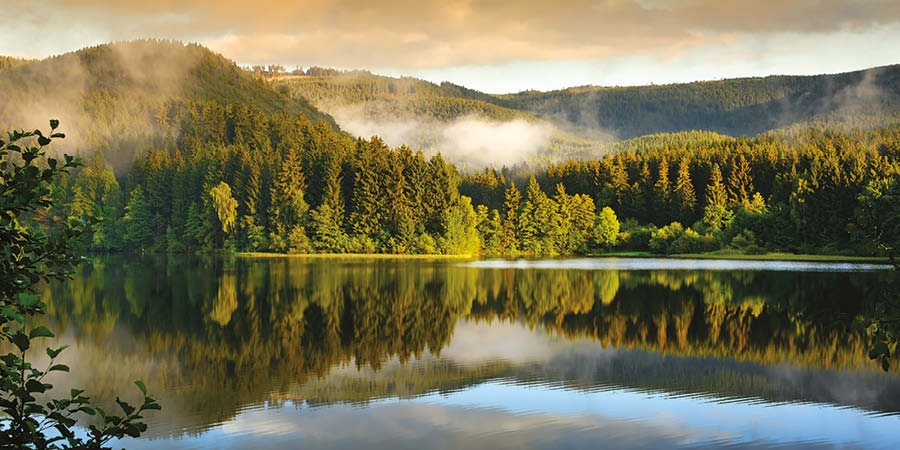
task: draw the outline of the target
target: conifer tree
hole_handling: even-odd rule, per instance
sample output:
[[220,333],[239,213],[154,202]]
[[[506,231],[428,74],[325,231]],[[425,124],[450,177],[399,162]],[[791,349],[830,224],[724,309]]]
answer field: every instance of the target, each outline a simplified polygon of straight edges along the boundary
[[549,223],[549,213],[546,207],[547,197],[541,190],[536,178],[532,176],[529,181],[524,202],[519,219],[517,233],[519,240],[519,248],[524,252],[528,254],[541,254],[543,250],[543,236]]
[[751,174],[751,169],[748,161],[742,154],[732,160],[731,172],[728,181],[728,191],[731,203],[734,205],[748,205],[752,198],[754,191],[753,180]]
[[628,180],[628,175],[625,162],[619,154],[613,160],[610,176],[610,186],[614,195],[614,199],[618,207],[621,208],[627,204],[630,187]]
[[378,214],[379,210],[378,201],[380,195],[377,175],[371,155],[361,154],[355,170],[352,196],[353,200],[353,208],[350,218],[353,233],[366,236],[373,236],[378,232],[381,219]]
[[657,180],[654,185],[655,202],[654,203],[656,210],[653,216],[658,223],[665,223],[669,217],[671,209],[671,189],[669,177],[669,167],[667,159],[664,155],[659,164]]
[[728,197],[719,165],[715,164],[710,176],[710,181],[706,191],[706,205],[703,219],[710,231],[715,232],[721,230],[731,221],[733,214],[728,206]]
[[149,203],[145,197],[142,186],[138,185],[131,191],[128,202],[125,207],[125,214],[123,221],[125,228],[125,242],[131,247],[140,250],[148,249],[152,243],[153,233],[153,227],[152,222],[153,218]]
[[511,255],[518,253],[519,245],[517,231],[519,227],[519,212],[521,200],[521,195],[513,181],[505,191],[504,214],[503,228],[502,249],[502,253]]
[[688,161],[687,157],[683,157],[680,162],[678,170],[678,175],[674,191],[674,205],[678,211],[675,215],[680,220],[686,223],[691,223],[694,217],[694,209],[696,206],[696,196],[690,174]]

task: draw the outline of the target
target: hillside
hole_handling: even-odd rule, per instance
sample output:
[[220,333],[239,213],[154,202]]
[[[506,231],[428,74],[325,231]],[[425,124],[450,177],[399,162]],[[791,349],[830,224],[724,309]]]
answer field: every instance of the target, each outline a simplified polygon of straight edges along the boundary
[[[604,151],[603,144],[613,141],[614,137],[608,134],[570,124],[548,122],[532,113],[500,105],[496,97],[447,82],[439,84],[408,77],[395,78],[376,75],[366,71],[341,72],[327,69],[312,68],[303,75],[276,76],[268,78],[277,91],[297,99],[307,99],[318,108],[331,114],[345,130],[366,138],[376,133],[392,145],[405,144],[431,152],[440,151],[459,164],[513,164],[525,161],[538,165],[567,158],[595,157]],[[467,140],[464,145],[456,141],[455,136],[466,136]],[[532,138],[531,143],[520,142],[523,136]]]
[[864,126],[882,125],[900,119],[900,64],[840,74],[808,76],[775,76],[638,87],[583,87],[547,92],[527,91],[516,94],[496,96],[496,104],[510,108],[531,112],[546,118],[609,132],[621,138],[627,138],[656,133],[695,130],[707,130],[735,136],[749,136],[775,129],[812,124]]
[[129,164],[136,153],[144,150],[159,138],[159,116],[165,105],[177,100],[186,100],[197,103],[213,102],[223,106],[232,105],[250,106],[265,113],[303,114],[313,122],[324,121],[336,129],[333,118],[320,112],[302,99],[292,99],[273,90],[267,84],[243,72],[231,61],[201,46],[170,41],[146,40],[101,45],[37,61],[27,62],[9,58],[2,60],[6,70],[0,70],[0,129],[43,127],[49,118],[59,118],[67,135],[63,150],[86,153],[98,149],[104,150],[112,164],[120,169]]
[[282,77],[273,81],[277,88],[295,98],[304,97],[325,110],[340,112],[353,105],[357,114],[369,120],[384,121],[413,118],[417,120],[431,119],[445,121],[469,115],[475,115],[493,120],[511,120],[516,118],[543,119],[572,136],[590,141],[609,142],[610,136],[625,139],[651,134],[697,130],[712,131],[733,136],[750,136],[774,130],[796,131],[810,126],[855,128],[878,126],[900,120],[900,64],[834,75],[798,76],[775,76],[652,86],[618,87],[583,86],[548,92],[529,91],[505,95],[490,95],[445,82],[440,84],[409,78],[394,78],[379,76],[366,72],[340,72],[332,70],[315,70],[316,76]]

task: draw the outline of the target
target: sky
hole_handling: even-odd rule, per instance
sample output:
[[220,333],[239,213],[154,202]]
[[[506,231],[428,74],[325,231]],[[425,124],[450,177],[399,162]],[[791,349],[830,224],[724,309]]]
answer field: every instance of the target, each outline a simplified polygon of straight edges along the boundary
[[40,58],[107,42],[145,38],[164,38],[200,43],[243,65],[266,64],[364,69],[391,76],[408,75],[437,82],[448,81],[491,93],[516,92],[529,89],[548,90],[583,85],[641,85],[778,74],[836,73],[900,62],[900,0],[556,0],[552,1],[450,0],[327,0],[315,1],[265,0],[154,0],[0,0],[5,14],[0,15],[0,55]]

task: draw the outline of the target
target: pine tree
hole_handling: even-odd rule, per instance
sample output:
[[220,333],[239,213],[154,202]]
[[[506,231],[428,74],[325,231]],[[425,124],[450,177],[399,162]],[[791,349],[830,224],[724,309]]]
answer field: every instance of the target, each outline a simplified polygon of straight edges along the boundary
[[322,203],[318,209],[314,210],[311,214],[311,218],[313,233],[313,245],[318,251],[340,253],[344,251],[347,243],[347,237],[340,224],[341,220],[340,215],[333,209],[329,203]]
[[562,183],[558,183],[556,187],[556,193],[553,198],[556,209],[553,222],[550,231],[554,247],[560,254],[571,254],[578,245],[576,238],[577,230],[575,230],[573,225],[574,217],[574,206],[573,198],[566,193],[565,187]]
[[613,192],[616,203],[619,208],[623,208],[627,204],[630,191],[630,187],[628,179],[628,175],[626,165],[621,156],[617,155],[614,159],[611,169],[610,178],[610,186]]
[[145,197],[142,186],[138,185],[131,191],[128,202],[125,207],[125,215],[123,221],[125,228],[125,235],[124,237],[126,244],[133,248],[141,250],[149,248],[152,243],[153,235],[153,215],[149,203]]
[[710,176],[710,181],[706,191],[706,204],[703,220],[711,232],[716,232],[724,228],[731,221],[733,214],[728,207],[728,197],[719,165],[715,164]]
[[519,226],[519,212],[521,200],[521,195],[513,181],[505,192],[503,231],[501,250],[504,254],[512,255],[518,253],[519,245],[517,233]]
[[542,251],[542,235],[549,221],[544,206],[546,196],[541,190],[534,176],[532,176],[529,181],[524,202],[518,224],[517,233],[519,241],[519,248],[524,252],[528,254],[540,254]]
[[749,205],[754,192],[753,180],[751,174],[751,169],[748,161],[742,154],[732,160],[732,164],[731,173],[728,180],[729,185],[728,190],[731,203],[735,205]]
[[670,218],[671,204],[671,188],[669,178],[669,167],[667,159],[664,155],[659,164],[657,180],[654,185],[655,202],[654,203],[656,211],[654,215],[655,221],[659,223],[664,223]]
[[366,236],[373,236],[378,232],[381,219],[378,214],[379,210],[378,201],[380,195],[379,186],[375,165],[371,160],[372,155],[361,154],[355,171],[352,196],[353,206],[350,218],[353,233]]
[[675,216],[680,220],[686,223],[691,223],[694,218],[694,209],[696,206],[696,197],[689,169],[689,163],[686,156],[681,159],[678,170],[678,175],[674,191],[674,205],[678,210]]
[[305,225],[306,217],[309,209],[304,197],[304,192],[306,187],[305,178],[302,168],[299,152],[292,147],[285,156],[280,169],[270,189],[270,219],[273,223],[273,232],[285,240],[295,227],[301,227]]

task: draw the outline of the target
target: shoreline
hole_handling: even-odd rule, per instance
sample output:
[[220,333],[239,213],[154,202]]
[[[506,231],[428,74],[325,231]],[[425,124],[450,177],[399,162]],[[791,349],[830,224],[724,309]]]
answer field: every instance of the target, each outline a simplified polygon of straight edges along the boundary
[[770,261],[780,261],[877,264],[891,265],[889,257],[880,257],[804,254],[780,253],[769,253],[757,255],[705,253],[697,253],[666,255],[659,255],[646,252],[619,252],[584,255],[575,255],[547,257],[515,257],[464,255],[404,254],[333,253],[288,254],[284,253],[254,252],[236,252],[234,256],[249,258],[293,258],[316,259],[391,259],[422,260],[474,260],[497,259],[558,259],[581,258],[636,258],[659,259],[692,259],[715,260]]
[[619,252],[591,255],[597,257],[621,257],[644,258],[677,259],[729,260],[756,261],[780,261],[844,263],[862,263],[891,265],[889,257],[830,255],[808,254],[799,254],[775,252],[756,255],[717,253],[693,253],[666,255],[659,255],[642,252]]

